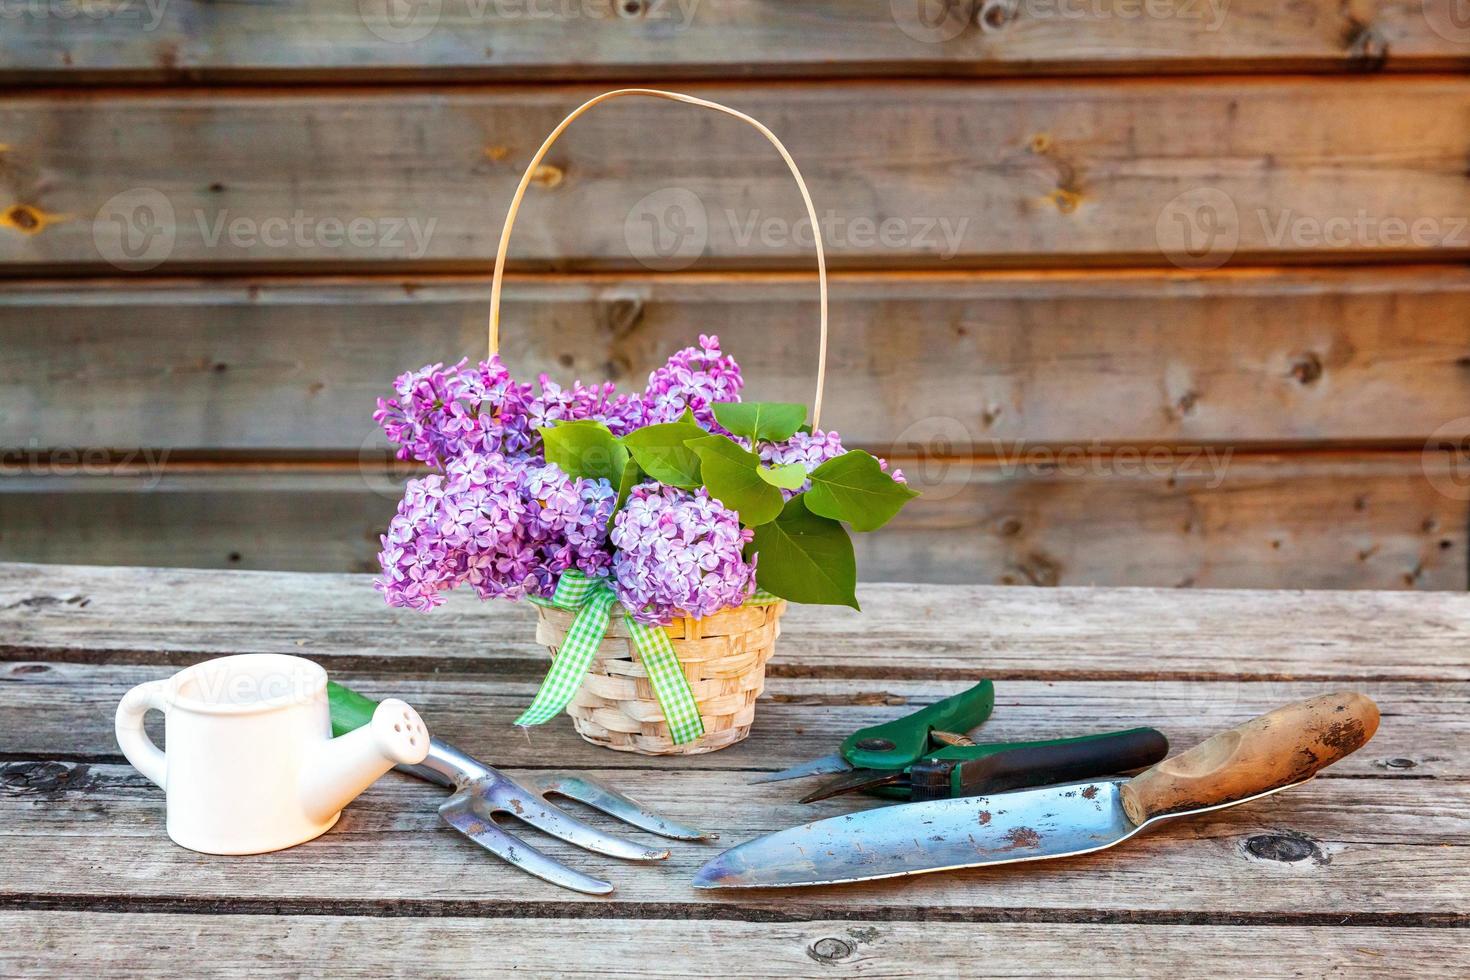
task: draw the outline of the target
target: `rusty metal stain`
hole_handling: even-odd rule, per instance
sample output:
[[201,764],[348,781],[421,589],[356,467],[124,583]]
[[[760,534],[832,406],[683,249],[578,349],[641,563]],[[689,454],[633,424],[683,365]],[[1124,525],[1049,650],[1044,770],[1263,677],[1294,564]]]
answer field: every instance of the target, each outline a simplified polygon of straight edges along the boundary
[[1041,838],[1037,831],[1029,827],[1014,827],[1002,838],[1007,841],[1009,845],[1008,849],[1035,848],[1039,846]]

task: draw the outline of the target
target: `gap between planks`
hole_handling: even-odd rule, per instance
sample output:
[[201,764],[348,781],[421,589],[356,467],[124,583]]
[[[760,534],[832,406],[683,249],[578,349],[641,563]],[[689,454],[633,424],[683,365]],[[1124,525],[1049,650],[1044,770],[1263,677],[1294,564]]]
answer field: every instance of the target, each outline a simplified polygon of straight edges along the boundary
[[0,893],[0,910],[237,915],[323,915],[407,918],[516,918],[598,920],[627,919],[728,920],[748,922],[797,923],[819,920],[946,923],[1043,923],[1084,925],[1271,926],[1300,926],[1426,928],[1470,929],[1470,913],[1405,912],[1279,912],[1167,910],[1101,910],[1018,907],[1011,908],[868,906],[850,910],[835,898],[832,903],[788,901],[779,909],[735,903],[628,902],[580,903],[396,899],[386,900],[255,898],[206,899],[177,896],[119,896],[76,894]]

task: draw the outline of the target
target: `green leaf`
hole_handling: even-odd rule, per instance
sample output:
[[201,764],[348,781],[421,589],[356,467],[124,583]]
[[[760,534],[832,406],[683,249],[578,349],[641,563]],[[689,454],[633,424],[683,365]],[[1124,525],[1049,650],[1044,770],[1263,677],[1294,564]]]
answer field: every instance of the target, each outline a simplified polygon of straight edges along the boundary
[[738,512],[742,523],[749,528],[768,523],[782,512],[783,498],[779,490],[761,478],[759,456],[745,450],[726,436],[713,435],[690,440],[687,445],[699,456],[704,484],[712,496],[728,507]]
[[760,442],[781,442],[791,438],[806,419],[806,407],[800,404],[768,402],[737,402],[733,403],[714,403],[712,407],[717,421],[730,432]]
[[622,441],[647,476],[667,485],[692,490],[702,485],[699,456],[685,444],[689,441],[706,437],[710,434],[693,421],[692,413],[687,412],[679,421],[643,427],[622,437]]
[[797,462],[770,467],[762,466],[757,471],[759,478],[774,487],[789,490],[799,490],[806,481],[808,476],[806,468]]
[[561,422],[539,429],[543,439],[547,461],[555,464],[569,476],[575,478],[606,479],[614,483],[620,479],[629,457],[628,451],[602,422],[588,420]]
[[866,452],[853,450],[822,464],[810,473],[812,487],[804,496],[808,506],[814,513],[850,524],[855,531],[874,531],[892,518],[906,502],[919,495],[883,471],[876,458]]
[[756,527],[749,550],[759,555],[757,566],[757,583],[765,590],[794,602],[859,607],[855,596],[856,564],[851,540],[839,522],[811,513],[799,495],[789,500],[775,521]]
[[635,460],[629,458],[625,464],[618,485],[618,491],[614,506],[606,525],[607,533],[611,532],[615,518],[625,505],[633,489],[643,480],[645,475]]

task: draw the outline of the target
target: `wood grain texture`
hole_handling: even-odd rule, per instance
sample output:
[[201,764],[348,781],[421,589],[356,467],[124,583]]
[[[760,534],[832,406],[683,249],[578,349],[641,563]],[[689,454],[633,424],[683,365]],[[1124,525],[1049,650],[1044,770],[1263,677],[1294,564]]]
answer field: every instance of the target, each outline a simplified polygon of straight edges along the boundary
[[[863,587],[866,611],[793,608],[769,693],[747,744],[701,759],[629,758],[581,744],[563,718],[523,738],[508,727],[544,667],[519,609],[454,602],[434,616],[403,617],[382,608],[362,577],[0,565],[0,573],[0,881],[1,967],[10,972],[289,974],[370,972],[469,973],[474,966],[647,975],[650,956],[683,975],[1030,974],[1084,957],[1087,975],[1168,975],[1463,972],[1470,789],[1463,637],[1470,624],[1470,596],[1449,594]],[[749,770],[778,768],[849,731],[953,692],[983,672],[1001,682],[988,736],[1018,739],[1138,723],[1160,725],[1179,745],[1326,688],[1367,691],[1384,707],[1384,731],[1370,746],[1308,784],[1251,805],[1166,824],[1111,851],[1066,860],[842,887],[730,895],[692,890],[689,876],[720,847],[768,830],[875,804],[852,798],[803,807],[788,784],[748,785]],[[440,788],[389,775],[351,805],[334,831],[310,845],[271,855],[223,859],[185,852],[162,836],[162,793],[115,757],[106,721],[120,691],[180,663],[217,653],[272,649],[308,654],[369,695],[401,695],[424,710],[439,733],[518,775],[552,766],[585,767],[666,813],[723,835],[715,845],[679,845],[667,863],[638,867],[592,856],[536,836],[533,844],[617,884],[611,899],[565,893],[509,869],[437,823]],[[189,948],[187,965],[166,951]]]
[[[882,805],[880,800],[846,798],[803,806],[784,783],[749,785],[741,773],[589,770],[670,817],[720,835],[716,842],[675,847],[669,860],[652,865],[619,862],[525,831],[549,855],[615,883],[615,900],[574,894],[508,869],[470,841],[438,826],[443,790],[397,773],[378,782],[346,809],[334,830],[308,845],[268,855],[221,859],[182,850],[163,835],[163,792],[127,765],[51,763],[41,771],[22,761],[4,763],[6,790],[0,799],[0,896],[50,895],[74,905],[118,899],[142,910],[151,901],[208,902],[223,910],[367,914],[393,907],[411,915],[498,914],[569,910],[674,902],[678,908],[777,910],[783,917],[845,914],[974,921],[1036,912],[1100,922],[1110,912],[1144,913],[1161,922],[1194,911],[1306,925],[1341,922],[1342,917],[1418,915],[1399,924],[1470,924],[1465,905],[1464,863],[1470,855],[1470,782],[1390,779],[1321,779],[1246,806],[1164,823],[1122,846],[1096,854],[1037,864],[1020,875],[1006,866],[915,878],[898,888],[884,882],[734,895],[695,889],[688,883],[698,868],[727,845],[803,822]],[[1251,838],[1294,833],[1309,836],[1322,860],[1284,861],[1262,857],[1246,847]],[[77,875],[80,854],[86,854],[88,874]]]
[[[1001,460],[891,457],[923,494],[878,533],[854,536],[861,578],[869,581],[986,582],[1001,584],[1424,589],[1464,589],[1467,514],[1457,469],[1440,454],[1244,455],[1211,447],[1180,454],[1138,450],[1091,455],[1087,447],[1034,447]],[[141,463],[118,474],[109,465],[46,462],[0,482],[0,556],[3,560],[324,571],[375,571],[379,542],[401,494],[401,481],[377,465],[164,465],[140,455]]]
[[[845,918],[805,922],[612,920],[596,923],[554,918],[515,921],[517,969],[534,976],[648,978],[650,961],[683,966],[694,976],[824,978],[848,976],[971,977],[981,968],[988,975],[1024,976],[1085,959],[1088,976],[1100,978],[1243,976],[1281,978],[1342,973],[1368,977],[1461,976],[1470,966],[1457,930],[1372,928],[1167,926],[1003,923],[926,925]],[[11,940],[0,952],[0,965],[9,975],[52,975],[80,971],[109,976],[196,977],[201,960],[141,949],[137,936],[146,933],[164,950],[207,950],[203,960],[215,976],[296,978],[331,964],[333,976],[377,979],[402,972],[409,962],[417,974],[499,978],[506,968],[499,956],[466,956],[508,925],[470,918],[396,919],[390,924],[343,916],[191,915],[0,911],[0,928]],[[596,962],[567,957],[566,936],[580,934],[579,950],[596,943]]]
[[[1470,273],[1460,266],[1365,270],[1255,270],[1237,273],[847,274],[833,280],[833,336],[824,420],[849,442],[885,453],[959,455],[1025,442],[1299,442],[1404,441],[1416,447],[1437,430],[1470,431],[1470,346],[1462,326],[1470,317]],[[99,447],[213,451],[357,451],[386,446],[369,414],[398,373],[425,363],[483,357],[489,286],[481,279],[328,280],[0,282],[0,446],[35,449]],[[503,355],[519,376],[615,381],[625,388],[641,388],[649,371],[701,333],[717,333],[742,363],[751,399],[798,401],[810,399],[816,317],[814,287],[800,275],[730,274],[713,276],[531,277],[510,283]]]
[[[1301,79],[969,84],[961,82],[699,85],[693,90],[752,113],[784,138],[811,186],[834,264],[849,267],[1130,264],[1457,258],[1470,254],[1470,206],[1462,161],[1470,132],[1470,78],[1427,77],[1362,80]],[[55,269],[105,271],[134,257],[159,269],[485,269],[512,184],[545,133],[594,88],[442,88],[303,93],[231,89],[173,94],[18,95],[0,103],[6,178],[0,258],[12,275]],[[715,265],[809,267],[812,256],[797,227],[798,201],[779,160],[740,126],[688,107],[631,101],[586,117],[552,155],[524,214],[512,256],[519,267],[665,267],[668,256]]]
[[[1259,680],[1470,681],[1462,638],[1470,627],[1470,595],[1447,593],[1109,589],[1071,588],[1046,589],[868,584],[857,590],[865,611],[798,605],[789,609],[771,674],[797,677],[938,678],[958,682],[979,673],[998,679]],[[533,611],[516,603],[480,603],[457,593],[430,615],[386,608],[366,576],[8,564],[0,567],[0,660],[183,664],[225,653],[279,652],[309,655],[331,668],[480,672],[539,680],[546,668],[546,653],[533,642]]]
[[168,4],[123,6],[107,16],[22,17],[0,37],[0,80],[71,83],[107,81],[476,79],[679,78],[712,76],[975,75],[1283,70],[1330,71],[1414,70],[1465,66],[1462,29],[1449,0],[1425,2],[1307,0],[1285,8],[1268,0],[1139,5],[1026,3],[1007,5],[952,4],[949,12],[911,0],[805,0],[800,5],[741,0],[638,0],[632,4],[600,0],[576,3],[448,1],[403,10],[382,1],[322,0],[300,7],[177,0]]
[[[513,669],[492,675],[462,673],[463,665],[450,658],[431,667],[402,665],[399,672],[367,671],[339,659],[332,677],[377,700],[399,696],[421,711],[437,737],[500,765],[685,770],[776,771],[806,760],[858,729],[897,718],[964,688],[964,680],[905,680],[857,676],[849,678],[769,677],[750,737],[742,744],[698,758],[671,757],[652,760],[609,752],[577,738],[566,718],[542,727],[532,739],[518,738],[512,722],[533,698],[538,680]],[[1166,732],[1177,752],[1251,717],[1322,692],[1324,681],[1236,680],[1017,680],[1001,675],[996,713],[975,735],[978,741],[1016,741],[1148,726]],[[111,713],[128,689],[178,669],[163,662],[134,665],[21,660],[0,663],[0,719],[7,734],[1,749],[7,758],[121,763]],[[1391,707],[1394,721],[1380,730],[1368,748],[1336,764],[1324,778],[1470,779],[1470,695],[1456,685],[1425,681],[1354,681],[1352,687]],[[971,674],[994,677],[991,661],[977,653]],[[789,672],[807,669],[782,654],[776,665]],[[162,742],[162,727],[149,718],[155,741]]]

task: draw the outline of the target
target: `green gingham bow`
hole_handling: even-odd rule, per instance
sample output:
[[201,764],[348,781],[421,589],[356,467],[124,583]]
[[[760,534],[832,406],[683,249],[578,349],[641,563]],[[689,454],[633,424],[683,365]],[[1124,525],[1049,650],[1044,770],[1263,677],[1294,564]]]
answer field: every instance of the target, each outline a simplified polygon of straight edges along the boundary
[[[532,703],[514,723],[523,726],[546,723],[563,711],[580,685],[607,630],[617,598],[604,578],[591,579],[577,570],[564,572],[550,600],[532,599],[535,604],[577,611],[573,623]],[[627,609],[623,618],[676,744],[692,742],[705,732],[695,701],[666,630],[661,627],[641,625]],[[758,590],[746,604],[765,605],[780,601],[774,596]]]
[[[593,579],[574,569],[563,574],[551,599],[535,602],[577,612],[571,627],[531,705],[514,723],[525,726],[545,723],[558,715],[567,705],[581,683],[608,628],[612,609],[618,600],[604,578]],[[680,745],[697,739],[704,731],[698,708],[665,629],[641,624],[628,614],[623,619],[665,716],[673,740]]]

